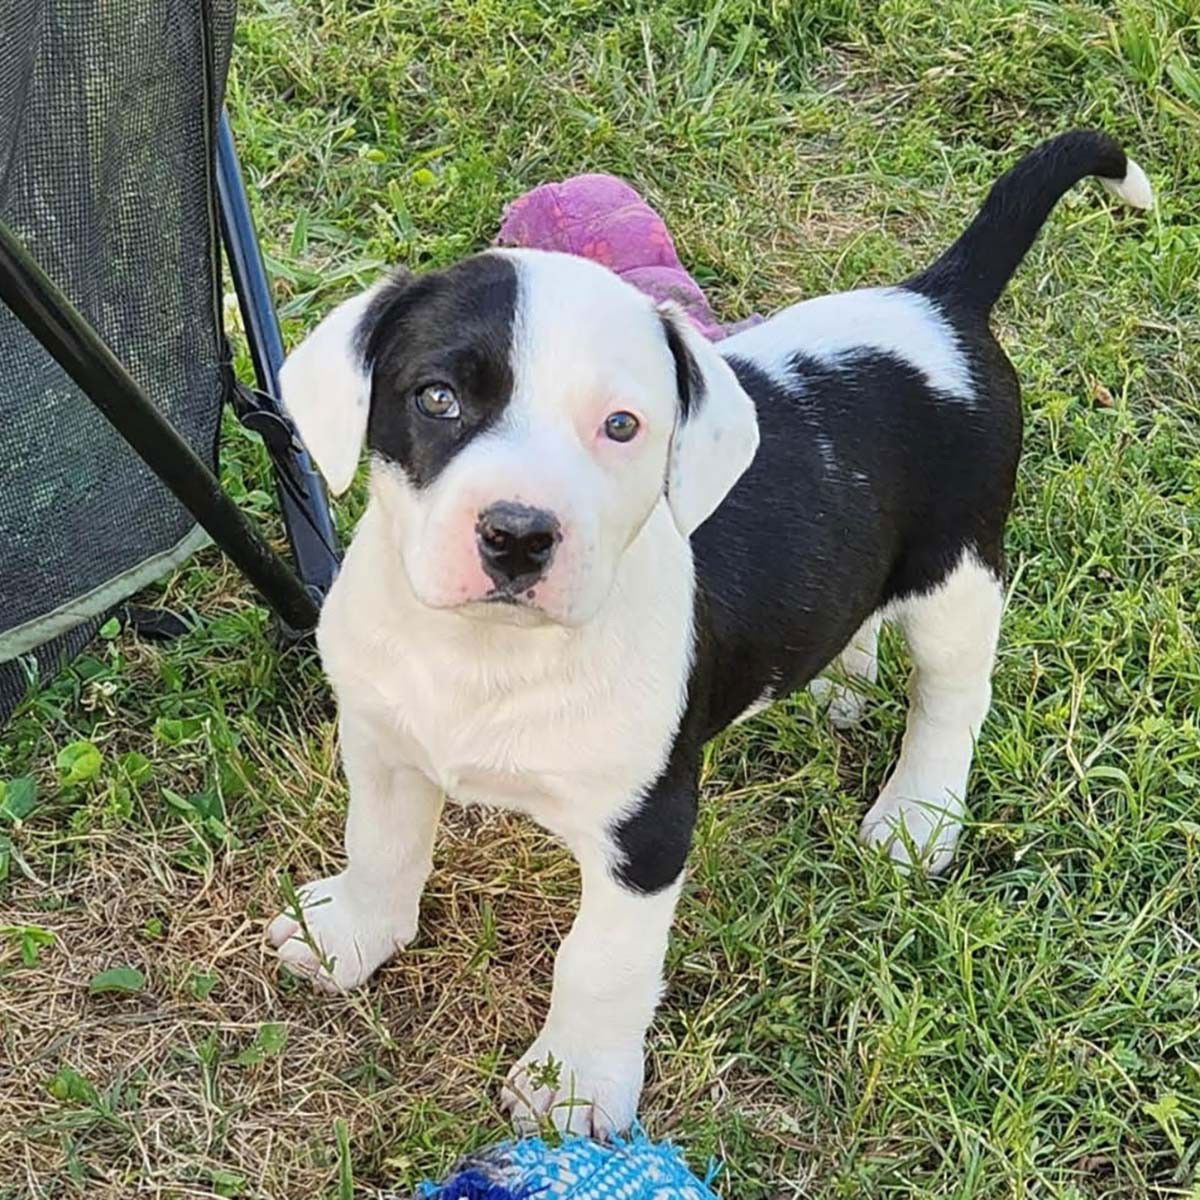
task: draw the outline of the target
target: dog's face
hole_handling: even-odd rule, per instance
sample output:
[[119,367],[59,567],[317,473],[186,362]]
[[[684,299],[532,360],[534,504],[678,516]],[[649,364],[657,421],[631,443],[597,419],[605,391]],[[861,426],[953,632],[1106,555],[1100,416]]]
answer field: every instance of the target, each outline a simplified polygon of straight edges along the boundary
[[579,257],[532,251],[482,253],[448,269],[420,276],[398,275],[338,307],[289,358],[282,375],[283,398],[307,446],[336,493],[349,486],[364,438],[373,458],[372,493],[383,510],[413,592],[423,604],[486,619],[581,625],[593,616],[612,589],[621,556],[660,502],[666,502],[685,537],[714,510],[754,456],[758,436],[753,406],[726,363],[683,317],[662,309],[607,270]]

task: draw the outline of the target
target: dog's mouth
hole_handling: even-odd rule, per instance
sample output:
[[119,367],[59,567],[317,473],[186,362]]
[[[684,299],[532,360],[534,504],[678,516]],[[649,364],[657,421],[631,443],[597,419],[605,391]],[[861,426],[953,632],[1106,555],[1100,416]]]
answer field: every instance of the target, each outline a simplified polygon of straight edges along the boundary
[[456,611],[476,621],[527,627],[555,623],[555,619],[540,606],[534,602],[531,591],[517,592],[506,589],[497,589],[482,598],[460,606]]
[[495,586],[488,592],[452,606],[452,611],[476,621],[497,624],[528,626],[556,623],[556,618],[538,603],[534,588],[527,581],[517,581],[517,585]]
[[483,597],[481,602],[487,604],[498,604],[525,607],[536,607],[534,589],[528,586],[514,587],[495,588]]

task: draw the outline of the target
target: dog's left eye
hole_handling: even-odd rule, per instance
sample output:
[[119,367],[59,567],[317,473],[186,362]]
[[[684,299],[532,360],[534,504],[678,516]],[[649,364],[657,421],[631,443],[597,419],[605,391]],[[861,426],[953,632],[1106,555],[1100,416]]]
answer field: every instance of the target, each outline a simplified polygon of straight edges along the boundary
[[460,405],[454,390],[444,383],[432,383],[422,387],[415,393],[415,402],[418,409],[425,416],[442,419],[454,419],[460,417]]
[[607,417],[604,426],[605,435],[611,440],[619,442],[630,442],[637,433],[640,425],[638,418],[628,411],[617,411]]

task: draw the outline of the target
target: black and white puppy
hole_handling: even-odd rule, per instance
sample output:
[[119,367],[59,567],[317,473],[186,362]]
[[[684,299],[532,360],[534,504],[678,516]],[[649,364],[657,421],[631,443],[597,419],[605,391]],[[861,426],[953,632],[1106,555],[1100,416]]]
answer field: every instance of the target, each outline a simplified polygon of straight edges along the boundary
[[[556,960],[550,1009],[542,1031],[510,1076],[504,1099],[520,1122],[550,1114],[559,1126],[605,1134],[632,1122],[643,1081],[643,1041],[662,990],[662,963],[695,819],[702,746],[720,730],[836,666],[838,683],[824,683],[837,720],[853,720],[861,703],[846,678],[874,679],[880,620],[899,622],[914,660],[910,713],[898,762],[862,825],[864,841],[937,871],[949,862],[962,815],[973,745],[986,713],[1002,603],[1002,538],[1022,438],[1018,380],[988,326],[988,314],[1061,193],[1089,173],[1133,206],[1152,205],[1148,179],[1108,136],[1075,131],[1041,145],[998,181],[972,225],[931,268],[902,284],[805,301],[717,345],[605,269],[577,257],[534,251],[491,251],[422,277],[400,272],[332,311],[283,368],[284,402],[335,493],[349,486],[365,439],[371,455],[370,502],[321,616],[318,644],[340,705],[341,747],[350,788],[345,871],[303,890],[305,928],[286,912],[268,930],[283,960],[332,990],[355,987],[413,937],[443,797],[527,812],[568,844],[582,868],[582,905]],[[532,1067],[557,1062],[557,1081]]]

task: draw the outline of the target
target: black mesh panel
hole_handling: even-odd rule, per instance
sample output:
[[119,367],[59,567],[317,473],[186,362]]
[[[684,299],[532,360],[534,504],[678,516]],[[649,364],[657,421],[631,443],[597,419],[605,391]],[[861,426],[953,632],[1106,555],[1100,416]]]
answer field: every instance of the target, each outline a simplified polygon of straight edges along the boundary
[[[215,467],[218,424],[225,387],[210,151],[232,37],[235,0],[5,0],[0,5],[0,215],[113,349],[193,448]],[[12,315],[0,305],[0,639],[23,627],[34,637],[48,613],[62,613],[52,640],[34,653],[48,668],[78,636],[60,641],[70,624],[95,624],[86,597],[121,592],[120,580],[184,540],[195,523]],[[0,717],[25,689],[29,663],[0,663]],[[0,658],[11,658],[12,638]]]

